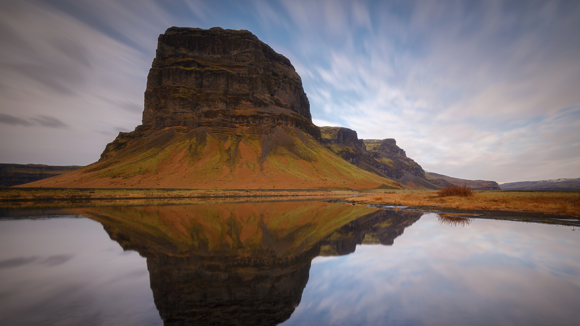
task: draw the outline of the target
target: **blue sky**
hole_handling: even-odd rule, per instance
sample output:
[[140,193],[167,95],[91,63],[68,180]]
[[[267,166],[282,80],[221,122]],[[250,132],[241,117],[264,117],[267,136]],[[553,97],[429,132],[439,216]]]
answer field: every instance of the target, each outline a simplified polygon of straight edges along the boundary
[[493,180],[503,182],[580,176],[580,1],[112,1],[8,1],[0,2],[0,163],[37,163],[59,165],[85,165],[96,161],[107,143],[112,141],[119,131],[130,131],[140,124],[147,73],[154,58],[158,35],[171,26],[214,27],[249,30],[278,52],[289,58],[302,79],[315,124],[341,126],[357,130],[359,138],[372,139],[395,138],[399,146],[426,170],[462,178]]

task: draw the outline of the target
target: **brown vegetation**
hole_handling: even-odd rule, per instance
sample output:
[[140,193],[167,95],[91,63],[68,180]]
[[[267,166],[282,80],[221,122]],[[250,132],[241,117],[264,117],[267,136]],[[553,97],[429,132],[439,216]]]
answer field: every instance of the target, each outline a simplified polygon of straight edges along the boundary
[[109,199],[113,200],[120,199],[174,199],[197,198],[236,198],[240,197],[257,198],[261,198],[268,197],[272,198],[289,197],[324,197],[347,196],[353,192],[318,190],[218,190],[199,190],[177,189],[53,189],[31,188],[6,188],[0,190],[0,202],[48,201],[58,200],[71,201],[83,201],[99,199]]
[[453,185],[440,188],[437,193],[439,197],[457,196],[462,197],[471,197],[473,196],[473,192],[471,188],[464,184],[465,185],[459,186],[461,185]]
[[439,197],[437,192],[390,191],[378,196],[376,193],[347,199],[363,204],[380,204],[401,205],[415,207],[432,207],[444,209],[453,209],[471,211],[491,210],[504,211],[539,213],[558,215],[580,216],[580,192],[561,192],[547,191],[543,192],[489,191],[476,191],[472,197],[460,197],[456,196],[444,197]]
[[442,225],[451,226],[460,226],[464,227],[469,225],[473,219],[469,218],[455,215],[445,214],[437,214],[438,219],[439,221]]

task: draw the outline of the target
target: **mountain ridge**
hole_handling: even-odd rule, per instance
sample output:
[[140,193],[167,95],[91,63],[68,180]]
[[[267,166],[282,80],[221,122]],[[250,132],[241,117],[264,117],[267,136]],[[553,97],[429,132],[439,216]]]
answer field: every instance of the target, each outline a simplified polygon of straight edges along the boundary
[[525,181],[505,183],[499,185],[502,190],[580,190],[580,178],[559,178],[557,179],[553,179],[533,181]]
[[392,179],[402,184],[405,188],[414,189],[438,189],[439,187],[428,180],[425,176],[425,172],[420,165],[412,159],[407,157],[405,151],[396,145],[396,140],[391,138],[381,140],[373,139],[358,139],[358,135],[356,131],[345,127],[320,127],[322,139],[322,144],[347,161],[356,166],[364,170],[375,174],[379,176]]
[[444,175],[432,172],[426,172],[426,177],[434,182],[439,182],[435,180],[443,180],[453,185],[457,185],[461,186],[465,185],[472,188],[474,190],[501,190],[497,182],[493,181],[481,180],[470,180],[451,177]]

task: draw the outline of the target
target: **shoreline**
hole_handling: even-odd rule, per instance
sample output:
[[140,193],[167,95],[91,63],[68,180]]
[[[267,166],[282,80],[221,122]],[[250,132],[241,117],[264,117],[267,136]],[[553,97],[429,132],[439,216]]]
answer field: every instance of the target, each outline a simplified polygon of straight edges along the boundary
[[395,206],[406,206],[405,209],[436,213],[442,211],[458,214],[476,213],[488,216],[531,215],[580,217],[580,191],[476,191],[473,197],[439,197],[435,191],[400,190],[386,190],[382,189],[368,190],[308,189],[165,189],[153,188],[135,189],[131,188],[119,189],[85,188],[0,188],[0,208],[31,207],[50,207],[72,205],[94,201],[103,204],[109,201],[118,203],[136,201],[148,204],[188,203],[188,202],[233,200],[243,202],[261,200],[313,200],[317,199],[362,205],[371,205],[376,207]]
[[329,197],[342,196],[353,196],[358,191],[342,190],[318,189],[208,189],[173,189],[145,188],[141,189],[125,188],[123,189],[115,188],[106,189],[100,188],[5,188],[0,190],[0,205],[4,203],[27,202],[68,201],[113,200],[130,200],[137,199],[141,200],[164,199],[229,198],[238,198],[277,197],[316,197],[325,196]]
[[546,216],[567,216],[575,218],[580,218],[580,191],[497,191],[475,191],[472,197],[459,197],[455,196],[439,197],[436,191],[410,192],[390,192],[367,194],[345,199],[350,203],[355,204],[384,206],[405,206],[405,209],[432,212],[440,210],[456,213],[476,213],[487,215],[491,213],[498,215],[521,214],[526,215],[542,214]]

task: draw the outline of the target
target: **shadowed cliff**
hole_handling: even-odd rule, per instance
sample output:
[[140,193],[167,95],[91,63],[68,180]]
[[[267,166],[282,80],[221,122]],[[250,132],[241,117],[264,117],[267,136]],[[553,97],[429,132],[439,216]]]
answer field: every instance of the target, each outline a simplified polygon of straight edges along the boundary
[[[389,178],[398,182],[406,188],[413,189],[438,189],[440,185],[432,183],[427,178],[424,171],[420,165],[406,155],[405,151],[396,145],[395,139],[373,140],[368,140],[358,139],[357,131],[342,127],[321,127],[322,142],[325,146],[344,159],[354,165],[360,168],[382,177]],[[442,179],[441,182],[446,183]]]

